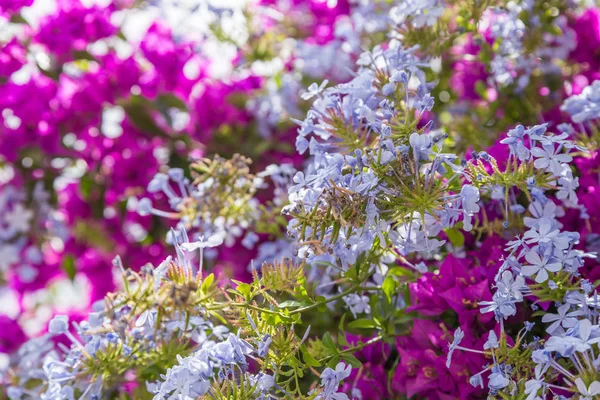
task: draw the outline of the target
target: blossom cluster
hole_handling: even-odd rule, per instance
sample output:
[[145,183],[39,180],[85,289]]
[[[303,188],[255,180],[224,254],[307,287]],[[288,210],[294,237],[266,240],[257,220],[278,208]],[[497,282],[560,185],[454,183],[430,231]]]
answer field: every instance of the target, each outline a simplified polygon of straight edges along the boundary
[[0,20],[7,28],[0,37],[0,394],[11,399],[304,399],[308,400],[381,399],[592,399],[600,396],[600,343],[597,253],[600,249],[600,153],[600,8],[584,1],[495,0],[468,2],[448,0],[367,1],[363,0],[131,1],[62,1],[14,0],[0,6]]

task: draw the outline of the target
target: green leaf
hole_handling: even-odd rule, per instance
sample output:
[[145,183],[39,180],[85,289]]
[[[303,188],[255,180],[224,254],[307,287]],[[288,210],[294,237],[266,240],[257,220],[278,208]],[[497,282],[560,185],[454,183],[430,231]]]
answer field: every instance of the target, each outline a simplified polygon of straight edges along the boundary
[[38,62],[37,64],[38,68],[42,74],[53,80],[58,81],[61,71],[62,73],[62,68],[56,68],[44,69]]
[[478,80],[475,85],[475,90],[478,95],[482,98],[486,98],[486,93],[487,87],[483,81]]
[[304,343],[300,348],[301,351],[303,356],[304,363],[309,366],[316,367],[320,367],[321,365],[310,353]]
[[121,30],[119,30],[116,35],[118,38],[124,41],[128,41],[127,37],[124,34]]
[[228,323],[220,314],[214,311],[209,310],[209,312],[212,316],[216,318],[222,323],[225,325],[229,324]]
[[288,300],[280,303],[279,302],[279,307],[282,308],[295,308],[309,305],[310,303],[303,301],[301,302],[299,301]]
[[341,358],[354,368],[359,368],[363,365],[362,364],[354,355],[350,354],[344,354]]
[[269,325],[274,327],[276,326],[287,325],[291,323],[294,323],[294,319],[292,317],[288,317],[280,314],[273,314],[261,313],[261,318],[266,321]]
[[331,350],[335,353],[337,353],[337,347],[333,341],[329,332],[326,332],[323,336],[322,340],[323,344],[327,349]]
[[389,303],[393,302],[392,301],[392,296],[393,296],[397,286],[396,280],[391,276],[388,275],[385,279],[382,285],[382,289],[385,295],[388,302]]
[[67,255],[67,256],[63,258],[63,261],[61,265],[61,269],[65,272],[71,281],[73,281],[75,277],[76,273],[76,269],[74,259],[75,258],[71,255]]
[[460,230],[453,228],[449,228],[451,229],[446,229],[445,232],[448,237],[448,238],[454,247],[461,247],[465,244],[465,240],[464,236]]
[[250,285],[246,283],[240,283],[236,288],[236,290],[242,294],[247,300],[249,300],[251,296],[251,289],[252,289]]
[[93,188],[95,187],[95,183],[92,177],[88,174],[84,174],[80,179],[79,188],[83,198],[87,200],[90,200]]
[[11,15],[10,20],[11,23],[20,24],[28,24],[27,20],[19,13],[17,14],[15,14]]
[[341,319],[339,325],[338,324],[339,331],[344,332],[344,323],[346,315],[347,314],[343,314]]
[[357,279],[357,271],[356,267],[351,267],[344,273],[344,277],[352,281]]
[[135,127],[145,133],[162,137],[169,137],[156,123],[151,115],[152,106],[149,101],[141,96],[136,95],[131,97],[128,103],[123,105],[123,107],[128,117]]
[[340,360],[340,356],[334,356],[329,362],[328,360],[327,366],[333,369],[335,369],[337,364],[338,364]]
[[317,296],[315,300],[318,303],[322,303],[317,307],[317,311],[322,312],[326,312],[327,310],[327,305],[325,304],[327,300],[324,296]]
[[176,108],[182,111],[187,111],[187,106],[180,98],[173,94],[162,94],[157,97],[157,102],[159,105],[163,105],[170,108]]
[[377,326],[373,320],[367,319],[358,319],[351,322],[346,325],[350,328],[354,328],[367,329],[375,328]]
[[88,52],[84,50],[77,50],[72,53],[75,60],[80,60],[97,61],[97,60],[93,55]]
[[291,369],[287,370],[282,370],[278,371],[279,375],[288,376],[292,376],[294,372],[294,369]]
[[405,267],[397,266],[389,269],[387,275],[390,276],[407,277],[412,278],[414,275],[413,271]]
[[537,311],[532,314],[531,313],[532,317],[537,317],[545,315],[548,312],[544,311],[540,311],[542,310],[538,311]]
[[201,291],[204,293],[207,293],[214,280],[215,277],[213,273],[212,273],[205,277],[201,287]]
[[349,347],[350,345],[346,337],[346,333],[342,332],[337,335],[338,342],[340,346],[344,346]]

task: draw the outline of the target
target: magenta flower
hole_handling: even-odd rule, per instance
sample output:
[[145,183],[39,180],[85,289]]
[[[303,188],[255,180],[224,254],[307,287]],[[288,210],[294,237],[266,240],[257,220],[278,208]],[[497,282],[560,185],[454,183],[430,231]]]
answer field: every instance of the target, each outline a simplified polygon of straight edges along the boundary
[[3,0],[0,4],[0,14],[7,14],[9,15],[17,13],[21,8],[30,6],[33,4],[33,0]]
[[77,0],[66,0],[59,2],[58,12],[47,17],[41,21],[39,30],[34,38],[35,41],[46,46],[49,51],[55,55],[62,61],[72,60],[75,52],[85,50],[87,44],[93,43],[100,39],[114,35],[118,30],[110,23],[110,9],[96,6],[87,8]]
[[11,319],[4,315],[0,315],[0,353],[11,353],[17,350],[21,344],[27,340],[27,337],[16,320]]
[[600,55],[598,52],[600,48],[600,10],[597,8],[589,8],[580,16],[573,20],[570,26],[576,33],[577,45],[575,49],[571,52],[570,57],[575,61],[581,64],[589,63],[589,70],[597,71],[600,64]]

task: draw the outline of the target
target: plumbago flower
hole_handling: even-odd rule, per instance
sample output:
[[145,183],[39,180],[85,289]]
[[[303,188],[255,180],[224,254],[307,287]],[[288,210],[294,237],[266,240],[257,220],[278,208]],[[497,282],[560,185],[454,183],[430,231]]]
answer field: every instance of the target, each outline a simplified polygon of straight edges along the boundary
[[363,253],[365,274],[375,273],[379,280],[385,278],[385,264],[393,261],[395,252],[405,255],[416,252],[432,253],[444,243],[435,238],[442,229],[452,227],[460,218],[468,225],[472,216],[478,211],[479,192],[476,188],[468,185],[451,194],[457,187],[463,167],[455,163],[457,156],[440,152],[438,146],[444,138],[442,132],[431,131],[432,121],[417,129],[424,112],[431,110],[434,101],[428,93],[430,85],[425,81],[424,63],[415,56],[416,49],[404,50],[395,41],[385,50],[378,47],[371,52],[363,53],[358,62],[360,68],[355,78],[347,83],[319,91],[312,108],[304,121],[300,121],[296,146],[299,152],[309,152],[314,159],[304,172],[298,172],[294,178],[295,185],[290,188],[290,204],[282,211],[291,217],[287,232],[298,241],[298,256],[312,265],[330,264],[322,277],[326,285],[337,274],[346,272]]
[[[496,277],[498,290],[492,299],[487,281],[475,280],[455,288],[448,284],[440,301],[435,289],[431,289],[431,299],[439,304],[439,312],[427,304],[420,305],[418,295],[412,300],[418,304],[406,309],[436,316],[450,308],[458,313],[462,324],[468,327],[476,316],[478,303],[498,315],[508,316],[516,313],[516,303],[523,301],[526,277],[532,277],[541,284],[563,269],[576,270],[581,264],[582,253],[573,248],[578,239],[577,235],[559,232],[545,191],[570,190],[577,184],[566,163],[572,161],[569,151],[582,149],[560,135],[549,134],[545,124],[528,128],[517,126],[502,144],[508,145],[509,159],[502,168],[488,153],[474,153],[471,162],[456,164],[458,157],[435,149],[443,137],[429,131],[431,124],[419,121],[424,112],[431,109],[431,101],[422,69],[425,65],[410,51],[403,50],[392,42],[386,50],[379,49],[363,54],[357,76],[349,83],[326,89],[315,85],[312,90],[317,98],[305,121],[299,121],[298,152],[308,151],[313,158],[307,170],[297,173],[290,191],[290,203],[283,211],[291,216],[288,231],[297,241],[298,256],[310,264],[321,293],[331,299],[342,297],[353,315],[368,314],[365,318],[349,325],[380,329],[384,335],[391,333],[381,323],[391,317],[380,310],[373,312],[377,301],[364,294],[342,290],[354,281],[379,283],[389,303],[404,308],[404,300],[397,297],[399,288],[406,287],[398,276],[412,276],[393,264],[398,261],[420,272],[418,267],[406,259],[416,253],[422,257],[440,250],[444,243],[436,238],[443,230],[450,231],[458,221],[466,231],[496,229],[478,215],[481,211],[480,200],[489,199],[502,207],[500,229],[507,229],[513,219],[523,223],[522,206],[514,201],[521,192],[531,201],[532,217],[526,217],[528,230],[502,266],[488,274],[491,282]],[[412,394],[430,390],[434,397],[455,390],[452,386],[436,387],[435,362],[425,373],[433,385],[414,390]],[[508,385],[507,377],[495,370],[491,388],[498,390]],[[456,301],[466,295],[474,310]],[[522,276],[512,276],[512,269],[522,271]],[[575,206],[575,200],[571,197],[564,205]],[[467,397],[469,390],[460,388],[462,395]],[[457,276],[443,273],[451,281]],[[553,282],[561,285],[560,274]],[[522,259],[529,263],[523,266],[518,262]],[[473,343],[484,335],[478,333]],[[471,285],[470,292],[462,292]],[[481,321],[488,324],[490,317]]]
[[[495,160],[486,153],[477,154],[473,161],[460,165],[456,155],[443,153],[439,150],[444,134],[430,130],[433,122],[420,121],[425,112],[430,110],[433,103],[423,69],[425,64],[414,55],[416,49],[404,50],[393,41],[386,50],[379,48],[363,54],[358,63],[361,67],[352,81],[319,92],[312,108],[304,121],[299,121],[297,148],[300,152],[308,151],[314,158],[306,171],[297,173],[290,191],[290,204],[283,209],[291,218],[287,231],[298,241],[298,256],[312,266],[321,264],[325,267],[313,272],[319,276],[324,294],[334,291],[336,278],[348,273],[354,263],[360,263],[365,277],[372,276],[376,283],[387,280],[391,292],[397,282],[387,273],[389,265],[413,253],[433,254],[445,243],[436,237],[444,230],[449,230],[460,221],[467,232],[473,228],[473,218],[479,226],[480,192],[489,193],[499,190],[509,196],[513,188],[536,193],[537,188],[528,188],[527,177],[533,180],[544,190],[551,188],[561,163],[572,159],[561,151],[575,147],[569,143],[551,144],[562,139],[544,135],[546,128],[542,125],[527,129],[523,135],[532,136],[528,144],[539,159],[534,162],[532,155],[518,165],[512,162],[502,171]],[[558,185],[571,185],[574,181],[565,173]],[[518,151],[518,143],[510,142],[511,153]],[[347,304],[357,304],[354,298],[346,300]]]
[[[134,398],[233,398],[272,399],[277,398],[344,399],[349,397],[337,391],[341,382],[350,375],[350,367],[339,360],[346,357],[331,341],[328,348],[319,352],[324,358],[320,361],[313,357],[316,353],[306,347],[310,325],[301,337],[297,335],[295,326],[300,325],[303,312],[322,306],[325,301],[312,299],[298,283],[304,281],[301,267],[286,261],[263,266],[261,279],[256,274],[251,284],[243,283],[227,290],[218,287],[213,274],[204,275],[200,267],[191,264],[185,249],[200,249],[201,260],[204,248],[213,247],[220,241],[213,236],[202,242],[179,241],[175,243],[177,259],[169,257],[156,268],[147,266],[139,273],[124,269],[119,258],[115,259],[115,265],[122,270],[124,290],[107,296],[104,303],[97,303],[86,320],[71,324],[67,316],[57,315],[49,322],[48,333],[25,344],[4,376],[8,397],[12,399],[40,398],[55,399],[90,398],[109,398],[124,390]],[[291,302],[275,303],[274,293],[304,293],[305,305],[299,309]],[[310,368],[319,367],[326,361],[336,369],[326,368],[321,372],[321,383],[304,375]],[[313,386],[307,393],[299,383],[300,378]],[[53,343],[53,338],[60,341],[58,345]]]
[[[287,203],[287,188],[296,170],[290,164],[270,165],[263,171],[255,174],[250,171],[251,160],[236,153],[231,159],[225,159],[219,156],[203,159],[190,166],[191,178],[186,177],[183,169],[175,168],[169,170],[167,174],[159,173],[152,179],[147,188],[149,193],[160,193],[166,198],[172,211],[166,211],[154,208],[149,198],[130,198],[128,206],[143,216],[150,214],[178,220],[175,230],[168,234],[167,241],[171,243],[184,231],[192,231],[194,236],[209,236],[217,238],[229,248],[240,242],[245,249],[253,250],[262,237],[268,236],[273,241],[282,236],[285,220],[279,215],[281,207]],[[236,273],[243,276],[246,271],[242,270]],[[264,261],[275,259],[264,256]]]
[[[567,27],[567,20],[564,16],[554,19],[552,30],[545,25],[548,21],[542,21],[533,2],[517,2],[509,1],[504,8],[496,7],[490,7],[483,16],[483,23],[480,29],[486,40],[497,48],[490,63],[492,76],[497,83],[502,86],[513,85],[517,91],[522,91],[528,86],[535,70],[540,70],[550,74],[558,73],[555,60],[567,57],[570,51],[575,48],[574,32]],[[538,30],[543,39],[539,44],[533,45],[537,40],[532,31]],[[526,49],[533,46],[533,51]]]
[[[394,34],[406,47],[420,44],[420,51],[433,57],[441,57],[441,64],[435,64],[429,77],[439,81],[439,91],[435,90],[436,103],[435,110],[440,126],[455,141],[454,148],[465,150],[473,148],[478,150],[490,147],[500,134],[520,123],[530,125],[556,119],[556,112],[566,94],[571,95],[570,82],[563,87],[568,67],[582,68],[586,75],[597,69],[594,57],[586,57],[586,66],[572,56],[580,57],[598,47],[584,37],[595,37],[594,7],[581,15],[585,4],[539,3],[534,1],[472,2],[423,2],[402,2],[401,8],[407,6],[428,8],[443,4],[446,10],[440,15],[431,13],[433,25],[417,28],[406,22],[396,27]],[[581,26],[576,29],[578,19],[582,20]],[[430,16],[430,8],[424,17]]]
[[[597,345],[600,335],[597,331],[597,295],[590,283],[581,277],[580,270],[584,265],[584,257],[596,257],[575,248],[580,238],[579,233],[563,231],[555,201],[562,201],[565,207],[579,209],[577,196],[563,196],[561,186],[565,186],[574,191],[578,186],[569,164],[573,159],[568,153],[573,150],[582,150],[563,135],[545,136],[545,125],[525,130],[517,130],[504,140],[511,148],[507,165],[529,163],[533,168],[530,173],[543,172],[550,175],[545,188],[542,179],[530,177],[527,181],[530,216],[523,219],[528,230],[506,247],[511,252],[505,259],[496,276],[496,290],[491,301],[481,302],[483,313],[492,312],[500,328],[500,336],[495,338],[494,345],[486,345],[482,354],[492,357],[492,363],[470,379],[476,385],[485,385],[483,377],[488,376],[487,387],[492,396],[535,399],[552,395],[564,398],[592,398],[597,395]],[[530,301],[539,302],[546,310],[549,304],[555,303],[557,312],[541,311],[532,315],[544,315],[538,323],[551,324],[545,328],[551,336],[545,340],[536,335],[529,339],[529,331],[538,333],[533,322],[526,320],[523,327],[513,339],[511,329],[504,324],[517,314],[518,307]],[[528,152],[519,149],[521,141],[528,142]],[[576,99],[568,99],[564,108],[572,107]],[[549,197],[554,190],[556,199]],[[532,303],[534,310],[539,307]]]
[[28,196],[25,188],[13,185],[11,181],[2,187],[0,194],[0,207],[2,214],[0,221],[2,228],[2,236],[0,240],[0,251],[2,255],[0,263],[0,282],[16,284],[20,282],[26,285],[35,281],[40,272],[37,267],[41,262],[42,255],[36,242],[43,243],[46,235],[51,236],[53,232],[58,233],[58,222],[49,202],[49,196],[40,182],[34,189],[32,194],[33,202],[28,204]]

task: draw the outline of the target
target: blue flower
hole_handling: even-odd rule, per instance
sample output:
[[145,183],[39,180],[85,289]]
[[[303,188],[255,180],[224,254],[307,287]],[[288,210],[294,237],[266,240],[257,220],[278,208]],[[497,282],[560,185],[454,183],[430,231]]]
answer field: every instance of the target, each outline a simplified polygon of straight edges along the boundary
[[477,387],[479,386],[482,390],[484,387],[484,383],[481,374],[477,374],[470,377],[469,382],[472,386]]
[[565,304],[558,307],[558,314],[545,314],[542,318],[542,322],[547,323],[551,323],[546,330],[550,334],[554,334],[557,329],[561,326],[565,328],[570,328],[574,327],[577,323],[577,319],[576,317],[584,314],[579,310],[573,312],[569,312],[571,306],[569,304]]
[[269,334],[265,334],[261,340],[259,344],[257,349],[257,353],[259,357],[264,357],[267,355],[269,347],[272,342],[272,338]]
[[575,384],[580,395],[581,395],[580,400],[588,400],[597,399],[600,394],[600,382],[594,381],[588,386],[586,386],[581,377],[575,380]]
[[561,107],[561,110],[568,112],[575,123],[580,123],[595,119],[600,118],[600,81],[594,81],[591,85],[585,87],[579,95],[573,95],[566,100]]
[[488,339],[484,344],[484,349],[486,350],[499,347],[498,339],[497,336],[493,330],[489,332]]
[[302,94],[301,97],[304,100],[308,100],[315,96],[319,95],[324,89],[327,85],[329,81],[325,79],[319,86],[317,83],[312,83],[308,88],[307,92]]
[[53,334],[62,334],[68,332],[69,325],[69,321],[68,316],[64,315],[57,315],[49,322],[48,331]]
[[451,362],[452,357],[453,353],[459,345],[465,335],[461,328],[460,327],[456,329],[454,333],[454,337],[452,342],[449,346],[449,351],[447,355],[447,359],[446,364],[447,368],[450,368]]
[[461,190],[462,207],[467,214],[472,215],[479,212],[480,208],[478,204],[480,197],[479,190],[475,187],[471,185],[464,185]]
[[351,372],[351,366],[346,366],[343,362],[339,362],[334,370],[328,367],[321,374],[321,384],[324,388],[322,393],[314,399],[317,400],[345,400],[349,398],[346,395],[341,393],[336,393],[342,380],[350,376]]
[[550,172],[556,176],[560,176],[563,170],[562,163],[567,163],[573,160],[569,154],[559,153],[561,147],[556,147],[552,144],[543,144],[542,148],[534,147],[531,151],[533,155],[537,158],[534,162],[535,168]]
[[547,255],[541,256],[535,249],[528,252],[525,257],[530,264],[531,265],[524,265],[522,269],[523,275],[528,277],[536,274],[535,281],[539,283],[545,282],[549,278],[548,272],[559,272],[562,268],[562,264],[555,262]]
[[489,388],[492,392],[496,392],[508,386],[510,382],[510,380],[505,377],[502,373],[496,372],[497,373],[492,373],[489,378],[488,386]]

